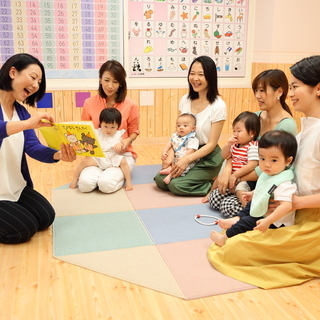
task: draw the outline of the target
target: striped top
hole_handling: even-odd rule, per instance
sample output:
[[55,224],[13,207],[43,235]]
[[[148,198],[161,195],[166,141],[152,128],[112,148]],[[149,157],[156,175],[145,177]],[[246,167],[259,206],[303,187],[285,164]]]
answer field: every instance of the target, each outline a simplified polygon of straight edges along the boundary
[[249,162],[247,161],[259,160],[258,147],[258,141],[252,141],[247,144],[247,145],[241,147],[240,148],[238,144],[234,144],[231,148],[232,160],[232,172],[236,171]]

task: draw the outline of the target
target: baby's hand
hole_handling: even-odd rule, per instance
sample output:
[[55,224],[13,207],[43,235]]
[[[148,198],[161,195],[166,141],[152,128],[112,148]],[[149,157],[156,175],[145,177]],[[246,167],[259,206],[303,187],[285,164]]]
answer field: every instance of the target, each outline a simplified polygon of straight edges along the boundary
[[233,136],[230,137],[227,143],[228,143],[229,146],[231,146],[236,143],[237,143],[238,139],[237,137],[233,135]]
[[168,153],[162,153],[161,160],[163,161],[167,159],[168,155]]
[[264,218],[265,219],[261,219],[256,222],[257,226],[253,228],[255,229],[253,230],[258,230],[263,233],[267,231],[269,229],[270,225],[266,219]]
[[242,192],[242,199],[247,202],[251,201],[253,196],[253,192]]

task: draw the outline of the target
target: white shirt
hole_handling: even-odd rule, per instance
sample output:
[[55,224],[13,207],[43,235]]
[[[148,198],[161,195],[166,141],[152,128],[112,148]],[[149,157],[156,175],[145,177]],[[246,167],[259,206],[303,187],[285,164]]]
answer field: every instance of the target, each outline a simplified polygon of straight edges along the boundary
[[[9,136],[3,139],[0,151],[0,200],[5,200],[17,202],[22,192],[26,185],[26,181],[25,181],[21,172],[21,164],[24,146],[24,136],[23,132],[20,132]],[[15,109],[11,120],[9,120],[3,109],[3,115],[4,121],[20,121],[19,117]]]
[[[291,182],[292,181],[286,181],[282,183],[275,189],[274,194],[274,200],[279,201],[284,201],[292,203],[292,197],[295,193],[297,189],[297,188],[296,184]],[[294,225],[295,221],[295,211],[288,212],[285,216],[273,223],[275,226],[280,227],[283,223],[283,225],[288,226]]]
[[186,113],[193,114],[196,118],[197,123],[196,124],[196,135],[199,140],[200,146],[206,144],[209,140],[211,128],[212,123],[220,121],[225,120],[227,115],[226,106],[225,102],[218,96],[215,101],[207,106],[204,110],[196,114],[192,113],[191,108],[191,101],[192,100],[188,99],[188,94],[182,97],[179,105],[179,109],[181,113]]
[[295,181],[298,187],[298,192],[300,196],[315,194],[320,194],[320,123],[320,119],[316,118],[308,117],[306,118],[301,118],[302,130],[297,136],[298,146],[298,154],[296,159],[294,163],[295,175]]

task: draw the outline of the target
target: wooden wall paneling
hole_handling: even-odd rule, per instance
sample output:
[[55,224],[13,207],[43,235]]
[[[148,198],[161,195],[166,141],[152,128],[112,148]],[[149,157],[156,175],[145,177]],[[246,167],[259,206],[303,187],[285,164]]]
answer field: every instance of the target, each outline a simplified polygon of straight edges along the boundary
[[72,95],[71,97],[72,101],[71,104],[72,108],[72,112],[73,116],[72,117],[72,121],[80,121],[81,119],[81,117],[82,107],[76,107],[76,93],[79,91],[72,91]]
[[54,117],[56,122],[61,122],[65,121],[64,106],[63,100],[64,96],[63,95],[63,91],[59,91],[61,90],[57,91],[53,91],[52,93],[53,101],[53,109]]
[[[155,137],[156,135],[156,117],[155,113],[156,107],[154,102],[152,105],[146,106],[147,116],[147,126],[148,130],[147,133],[147,137]],[[142,90],[145,91],[154,91],[152,90]]]
[[231,102],[230,89],[228,88],[219,88],[219,92],[220,96],[224,101],[226,103],[227,113],[227,119],[223,127],[222,132],[223,136],[224,134],[228,134],[230,133],[229,128],[229,119],[231,119],[233,118],[233,114],[231,106]]
[[242,91],[242,111],[249,111],[253,112],[258,111],[257,109],[257,105],[255,99],[254,94],[251,88],[243,88]]
[[171,136],[172,134],[176,129],[176,120],[178,116],[179,113],[180,115],[179,108],[179,103],[181,98],[186,92],[186,91],[182,89],[180,93],[178,89],[171,89],[170,100],[169,102],[170,106],[170,112],[169,110],[170,118],[170,123],[165,124],[168,128],[168,129],[164,134],[163,136],[166,137]]
[[[156,95],[160,97],[161,96],[161,101],[158,99],[156,100],[156,104],[158,103],[160,104],[161,112],[160,112],[162,119],[157,119],[161,125],[162,129],[160,134],[160,131],[158,136],[157,134],[157,137],[169,137],[172,133],[172,126],[173,118],[171,114],[173,108],[171,102],[172,97],[172,93],[171,89],[165,89],[163,90],[160,89],[156,90]],[[160,93],[161,90],[163,92],[162,96]]]
[[74,113],[75,105],[75,99],[72,91],[68,90],[69,91],[64,91],[62,92],[63,100],[64,117],[63,121],[65,122],[76,121]]

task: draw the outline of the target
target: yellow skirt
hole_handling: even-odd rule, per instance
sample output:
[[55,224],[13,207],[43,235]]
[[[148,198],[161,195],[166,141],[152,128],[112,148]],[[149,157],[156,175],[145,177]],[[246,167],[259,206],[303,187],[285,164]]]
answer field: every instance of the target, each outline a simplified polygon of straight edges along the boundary
[[212,244],[207,253],[208,259],[217,270],[226,275],[250,284],[266,289],[283,287],[302,283],[316,277],[320,277],[320,208],[298,210],[296,214],[296,224],[292,226],[275,229],[270,229],[264,233],[254,230],[227,239],[226,244],[222,247]]

